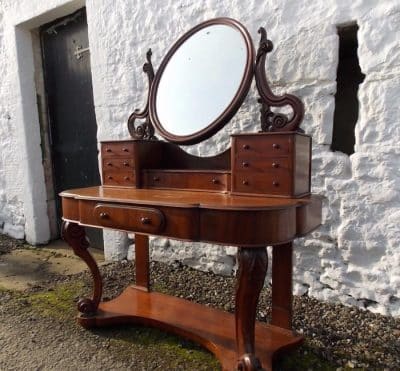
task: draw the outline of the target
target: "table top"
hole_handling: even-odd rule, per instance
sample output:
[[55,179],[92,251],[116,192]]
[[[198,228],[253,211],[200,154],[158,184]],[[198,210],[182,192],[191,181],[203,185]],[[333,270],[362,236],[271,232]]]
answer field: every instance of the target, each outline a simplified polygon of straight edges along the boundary
[[104,201],[114,202],[126,204],[145,205],[164,206],[171,206],[177,208],[200,208],[220,210],[274,210],[285,209],[303,206],[320,200],[321,196],[313,195],[308,197],[298,198],[285,198],[275,197],[253,196],[234,195],[230,193],[222,193],[198,191],[149,189],[140,189],[124,187],[112,187],[96,186],[94,187],[81,188],[65,191],[60,193],[61,197],[71,198],[83,200]]

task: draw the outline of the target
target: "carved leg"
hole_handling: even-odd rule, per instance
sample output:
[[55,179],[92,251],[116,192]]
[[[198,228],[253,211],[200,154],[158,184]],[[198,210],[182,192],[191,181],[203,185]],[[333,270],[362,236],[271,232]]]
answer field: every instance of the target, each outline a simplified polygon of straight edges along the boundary
[[149,236],[140,234],[135,234],[135,254],[136,276],[136,286],[149,292]]
[[78,303],[78,311],[88,316],[95,314],[101,299],[102,293],[102,279],[96,262],[88,250],[89,242],[86,236],[84,227],[72,222],[63,221],[62,226],[62,238],[72,247],[74,254],[81,258],[88,266],[91,272],[94,282],[94,287],[92,299],[86,298],[80,299]]
[[235,318],[237,353],[240,358],[238,362],[237,369],[243,371],[247,371],[262,370],[260,361],[256,358],[255,351],[255,326],[256,310],[260,292],[263,286],[267,270],[268,260],[267,252],[265,247],[261,248],[239,248],[238,255],[238,259],[239,267],[237,277]]
[[272,278],[272,317],[271,324],[277,326],[290,330],[292,325],[292,300],[293,296],[292,291],[292,242],[283,245],[273,246]]

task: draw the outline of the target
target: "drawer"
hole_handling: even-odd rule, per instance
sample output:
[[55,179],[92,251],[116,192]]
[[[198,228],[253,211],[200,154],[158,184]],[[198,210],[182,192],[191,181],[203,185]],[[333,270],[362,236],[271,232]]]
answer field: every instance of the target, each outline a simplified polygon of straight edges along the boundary
[[159,233],[163,231],[165,224],[164,214],[160,210],[152,208],[131,206],[133,207],[108,204],[98,204],[93,210],[94,217],[98,224],[104,227],[126,230],[135,232],[154,233]]
[[255,157],[247,156],[243,154],[243,156],[237,156],[234,160],[233,168],[237,171],[242,172],[266,172],[289,171],[289,157]]
[[135,181],[135,175],[134,171],[121,172],[109,171],[104,171],[103,182],[104,185],[126,186],[133,186],[136,184]]
[[104,171],[123,170],[133,169],[134,167],[134,163],[133,159],[113,158],[109,158],[107,159],[103,159],[102,163],[103,169]]
[[233,175],[232,191],[234,192],[278,195],[282,195],[286,196],[290,195],[291,189],[291,179],[289,173],[281,171],[276,174],[271,174],[255,173],[251,174],[243,172],[238,172]]
[[104,142],[101,146],[102,158],[121,157],[133,158],[133,143],[131,142]]
[[250,156],[261,156],[272,157],[276,156],[285,155],[289,154],[291,152],[293,139],[292,136],[286,135],[252,135],[240,136],[234,137],[234,147],[235,153],[239,155]]
[[149,188],[181,188],[197,190],[206,190],[225,191],[229,189],[230,178],[227,173],[199,172],[185,172],[163,171],[148,171],[145,175],[145,186]]

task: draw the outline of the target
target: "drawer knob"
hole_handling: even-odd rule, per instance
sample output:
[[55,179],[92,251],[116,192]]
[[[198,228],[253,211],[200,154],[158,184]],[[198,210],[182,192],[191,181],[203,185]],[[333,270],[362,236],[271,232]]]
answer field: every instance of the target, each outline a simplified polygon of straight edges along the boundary
[[99,215],[101,219],[106,219],[110,216],[105,212],[101,212]]
[[109,162],[108,161],[107,166],[111,166],[110,167],[113,165],[111,164],[113,163]]
[[123,148],[123,150],[122,148],[123,152],[129,152],[128,148]]
[[245,150],[251,149],[249,148],[251,147],[247,144],[245,144],[241,147]]
[[153,181],[157,182],[160,181],[160,178],[156,176],[154,176],[153,179]]
[[213,178],[212,181],[213,184],[219,184],[219,180],[217,178]]
[[112,152],[111,148],[106,148],[106,152],[110,153],[111,152]]
[[277,168],[279,168],[280,164],[279,166],[279,163],[273,162],[272,165],[272,167]]
[[249,167],[249,163],[247,162],[243,162],[242,165],[244,167]]
[[129,165],[129,163],[127,162],[125,162],[122,164],[126,167],[130,166]]
[[275,149],[280,149],[280,145],[275,143],[271,146]]
[[124,180],[126,180],[126,181],[130,179],[127,175],[126,177],[125,175]]
[[151,219],[148,217],[141,217],[140,220],[143,225],[146,225],[151,224]]
[[272,182],[273,186],[279,187],[277,186],[279,186],[279,182],[275,181]]
[[243,180],[242,183],[244,185],[248,185],[249,184],[248,180]]
[[114,178],[112,176],[108,176],[108,179],[111,180]]

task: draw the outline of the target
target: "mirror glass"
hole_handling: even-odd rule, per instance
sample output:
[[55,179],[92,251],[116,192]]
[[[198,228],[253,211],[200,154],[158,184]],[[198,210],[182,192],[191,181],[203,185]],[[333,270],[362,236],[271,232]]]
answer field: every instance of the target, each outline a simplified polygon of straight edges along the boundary
[[[205,130],[232,109],[236,111],[239,107],[232,107],[237,99],[240,91],[244,96],[248,91],[247,82],[252,59],[252,46],[239,29],[228,24],[211,24],[198,30],[180,44],[176,44],[169,53],[160,68],[160,75],[156,84],[153,109],[157,128],[161,129],[161,134],[170,140],[183,143],[188,137]],[[163,130],[171,135],[165,136]]]

